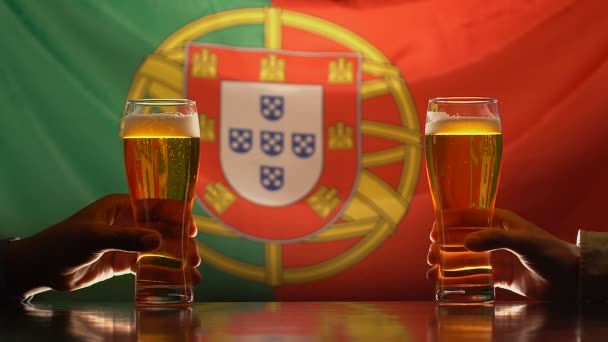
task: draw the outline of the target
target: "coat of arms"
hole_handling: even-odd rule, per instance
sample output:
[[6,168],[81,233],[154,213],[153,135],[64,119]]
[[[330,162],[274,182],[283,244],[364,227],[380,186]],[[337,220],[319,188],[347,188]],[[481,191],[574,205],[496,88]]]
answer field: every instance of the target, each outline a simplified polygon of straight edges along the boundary
[[358,95],[360,58],[355,53],[308,53],[227,47],[197,43],[187,45],[187,97],[196,100],[201,118],[201,162],[197,192],[207,210],[222,223],[247,236],[263,240],[284,241],[296,241],[313,235],[331,224],[338,218],[348,202],[355,188],[359,171],[360,145],[359,99]]

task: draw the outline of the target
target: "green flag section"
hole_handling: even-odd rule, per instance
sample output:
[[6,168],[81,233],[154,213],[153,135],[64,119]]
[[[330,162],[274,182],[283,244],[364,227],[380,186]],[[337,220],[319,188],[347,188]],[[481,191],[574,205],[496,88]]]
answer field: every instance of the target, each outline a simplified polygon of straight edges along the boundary
[[[64,219],[96,199],[107,194],[127,192],[118,122],[134,75],[144,60],[169,36],[191,21],[214,13],[242,7],[259,7],[269,4],[265,1],[152,1],[144,3],[113,1],[5,1],[0,4],[0,44],[5,52],[0,61],[0,79],[3,85],[0,97],[0,125],[2,132],[0,136],[0,237],[28,236]],[[200,269],[205,281],[194,291],[197,300],[237,300],[255,298],[261,300],[272,299],[272,292],[269,286],[227,274],[204,263]],[[133,276],[124,276],[72,293],[49,292],[38,296],[36,300],[132,300]],[[263,46],[263,28],[259,26],[245,26],[216,31],[203,39],[210,42],[247,46]],[[243,262],[258,264],[263,263],[263,244],[251,241],[216,237],[211,242],[215,250],[239,250],[236,256]],[[196,208],[197,214],[205,214],[201,208]]]

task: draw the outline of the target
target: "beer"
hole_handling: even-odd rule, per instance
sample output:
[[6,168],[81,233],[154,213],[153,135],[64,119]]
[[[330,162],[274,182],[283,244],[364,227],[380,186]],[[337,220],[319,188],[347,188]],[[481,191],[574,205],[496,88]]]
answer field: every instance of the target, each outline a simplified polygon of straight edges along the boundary
[[464,301],[481,302],[494,300],[493,276],[488,252],[478,253],[468,251],[464,246],[464,238],[469,234],[491,226],[492,216],[500,172],[502,145],[500,122],[497,118],[448,116],[436,116],[425,126],[427,173],[436,215],[438,231],[440,255],[439,272],[436,291],[438,301]]
[[187,270],[187,261],[188,232],[192,219],[191,215],[198,172],[200,139],[197,114],[187,115],[177,113],[161,113],[157,114],[131,114],[124,117],[122,133],[126,171],[136,225],[157,230],[162,236],[160,248],[150,253],[140,253],[137,263],[136,278],[136,302],[141,303],[186,303],[192,301],[192,281]]

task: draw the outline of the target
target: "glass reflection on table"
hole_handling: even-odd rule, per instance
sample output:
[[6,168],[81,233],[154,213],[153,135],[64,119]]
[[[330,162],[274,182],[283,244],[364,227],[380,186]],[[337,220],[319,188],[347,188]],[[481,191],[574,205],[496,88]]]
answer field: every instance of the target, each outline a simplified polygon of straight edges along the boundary
[[199,331],[198,332],[199,322],[193,315],[193,309],[190,307],[142,307],[136,309],[136,333],[137,341],[198,341]]
[[494,305],[451,305],[449,306],[437,306],[435,310],[435,315],[431,322],[429,330],[429,340],[438,342],[479,341],[491,341],[494,329],[495,308]]
[[608,334],[608,304],[566,306],[540,303],[498,303],[488,306],[439,306],[430,302],[303,302],[263,303],[250,302],[228,303],[196,303],[188,308],[135,308],[132,303],[82,303],[38,304],[15,307],[0,307],[0,341],[36,341],[63,340],[106,341],[362,341],[538,341],[603,341]]

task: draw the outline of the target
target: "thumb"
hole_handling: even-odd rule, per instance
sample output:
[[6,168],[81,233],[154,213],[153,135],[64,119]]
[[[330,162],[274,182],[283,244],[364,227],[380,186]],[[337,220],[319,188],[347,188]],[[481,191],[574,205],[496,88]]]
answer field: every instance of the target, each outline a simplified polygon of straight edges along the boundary
[[464,243],[465,247],[470,251],[479,252],[489,251],[499,249],[508,249],[520,255],[529,255],[534,254],[537,249],[540,248],[538,239],[535,239],[532,234],[526,234],[526,232],[513,230],[509,231],[493,228],[489,228],[478,232],[470,234],[465,238]]
[[136,252],[152,251],[160,247],[161,237],[159,233],[150,229],[112,226],[96,224],[91,227],[89,238],[84,240],[88,243],[88,247],[94,252],[99,252],[107,250],[118,250]]

